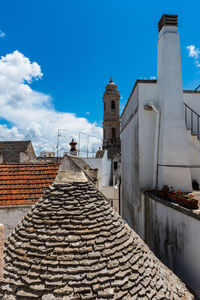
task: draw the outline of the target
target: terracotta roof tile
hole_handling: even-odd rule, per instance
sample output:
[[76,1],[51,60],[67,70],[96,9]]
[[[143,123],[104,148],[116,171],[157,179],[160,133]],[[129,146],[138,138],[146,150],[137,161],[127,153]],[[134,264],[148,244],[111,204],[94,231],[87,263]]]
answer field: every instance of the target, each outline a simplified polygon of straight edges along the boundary
[[38,201],[42,197],[43,193],[43,188],[45,188],[52,184],[57,174],[59,166],[59,163],[56,162],[52,163],[26,163],[24,164],[20,163],[16,163],[0,164],[0,205],[19,205],[32,204]]

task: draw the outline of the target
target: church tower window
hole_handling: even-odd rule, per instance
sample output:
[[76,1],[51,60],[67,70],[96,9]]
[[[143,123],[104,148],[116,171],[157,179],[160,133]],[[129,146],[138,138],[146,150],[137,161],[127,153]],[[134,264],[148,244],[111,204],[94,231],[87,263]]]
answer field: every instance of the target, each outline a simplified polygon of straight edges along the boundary
[[114,128],[112,128],[112,138],[115,138],[116,136],[116,129]]
[[115,110],[115,101],[113,99],[111,102],[111,109]]

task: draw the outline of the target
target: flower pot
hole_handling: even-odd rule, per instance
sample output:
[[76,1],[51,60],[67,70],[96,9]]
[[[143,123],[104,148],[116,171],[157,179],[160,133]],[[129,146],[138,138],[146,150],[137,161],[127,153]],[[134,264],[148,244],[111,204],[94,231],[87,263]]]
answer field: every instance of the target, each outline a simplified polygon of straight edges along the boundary
[[172,192],[168,192],[168,197],[171,201],[172,199],[172,202],[177,202],[177,194]]
[[162,190],[158,190],[156,191],[157,195],[161,197],[162,198],[167,198],[168,192],[169,192],[169,188],[166,184],[165,186],[163,186]]
[[198,200],[194,199],[189,199],[185,197],[181,196],[177,196],[177,201],[182,205],[187,208],[192,209],[197,209],[198,207]]
[[165,198],[166,196],[166,192],[165,192],[161,190],[162,191],[159,190],[155,192],[157,193],[157,195],[162,198]]

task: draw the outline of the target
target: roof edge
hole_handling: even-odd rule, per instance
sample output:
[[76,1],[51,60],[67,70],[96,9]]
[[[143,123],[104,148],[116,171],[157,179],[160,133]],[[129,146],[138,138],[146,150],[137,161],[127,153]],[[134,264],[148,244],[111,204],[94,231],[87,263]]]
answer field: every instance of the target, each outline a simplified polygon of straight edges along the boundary
[[132,95],[134,92],[136,88],[139,83],[145,83],[149,84],[150,83],[152,84],[157,83],[157,80],[151,80],[137,79],[132,90],[127,102],[121,114],[120,118],[122,117],[127,106],[130,100]]
[[200,91],[198,90],[183,90],[183,93],[190,94],[200,94]]

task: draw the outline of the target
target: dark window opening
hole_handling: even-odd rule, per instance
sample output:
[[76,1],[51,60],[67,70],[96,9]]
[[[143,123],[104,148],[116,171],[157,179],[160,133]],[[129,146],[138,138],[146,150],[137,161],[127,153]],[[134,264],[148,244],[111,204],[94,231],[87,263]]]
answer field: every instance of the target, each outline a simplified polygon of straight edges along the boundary
[[104,103],[104,111],[106,111],[106,103]]
[[118,163],[116,162],[114,162],[114,170],[116,170],[118,166]]
[[114,128],[112,128],[112,138],[115,138],[116,136],[116,129]]
[[111,102],[111,109],[115,109],[115,101],[113,99]]

